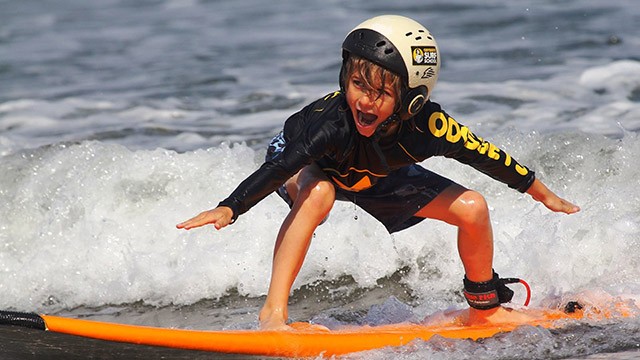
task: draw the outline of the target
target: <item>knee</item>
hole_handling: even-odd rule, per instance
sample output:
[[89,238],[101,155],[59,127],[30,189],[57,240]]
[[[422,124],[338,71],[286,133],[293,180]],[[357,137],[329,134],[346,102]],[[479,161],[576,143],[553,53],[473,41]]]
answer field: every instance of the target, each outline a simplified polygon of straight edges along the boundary
[[335,200],[335,187],[328,181],[320,180],[322,181],[315,181],[303,187],[300,191],[300,200],[304,201],[304,206],[312,210],[316,210],[322,213],[328,213],[332,207]]
[[458,204],[459,209],[458,213],[459,225],[472,225],[483,224],[489,221],[489,211],[487,203],[484,197],[479,193],[475,191],[467,191],[458,198]]

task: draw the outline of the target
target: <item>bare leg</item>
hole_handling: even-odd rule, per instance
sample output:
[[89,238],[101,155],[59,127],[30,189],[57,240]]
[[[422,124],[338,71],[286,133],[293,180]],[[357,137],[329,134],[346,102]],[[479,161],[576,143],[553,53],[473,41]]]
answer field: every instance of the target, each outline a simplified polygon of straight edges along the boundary
[[463,263],[466,275],[469,280],[477,282],[487,281],[492,278],[493,244],[493,234],[487,205],[483,197],[478,193],[454,184],[448,188],[426,206],[416,213],[416,216],[441,220],[458,227],[458,236],[457,241],[459,254]]
[[[468,279],[475,282],[482,282],[490,280],[493,275],[493,235],[488,208],[485,199],[478,193],[455,184],[449,187],[425,207],[416,213],[416,216],[441,220],[458,227],[458,236],[457,240],[458,250]],[[470,308],[466,319],[466,323],[495,322],[523,322],[529,319],[526,315],[509,311],[501,307],[488,310],[479,310]]]
[[261,329],[288,329],[286,323],[288,316],[287,305],[291,287],[301,267],[307,252],[314,231],[321,221],[327,216],[333,205],[335,198],[335,190],[333,186],[317,166],[310,165],[304,168],[287,182],[287,190],[294,201],[293,207],[283,222],[276,240],[270,286],[265,303],[259,314],[260,325]]

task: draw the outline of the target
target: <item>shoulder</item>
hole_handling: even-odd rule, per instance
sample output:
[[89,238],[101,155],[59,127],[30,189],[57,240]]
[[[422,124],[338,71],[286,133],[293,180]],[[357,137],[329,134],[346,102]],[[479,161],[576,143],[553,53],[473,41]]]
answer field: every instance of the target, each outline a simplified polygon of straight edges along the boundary
[[412,119],[418,131],[426,134],[435,135],[440,132],[443,127],[448,127],[447,120],[449,116],[438,103],[428,100],[419,113],[415,115]]
[[337,151],[345,145],[351,143],[354,131],[353,121],[350,120],[344,95],[339,92],[333,92],[322,97],[312,102],[293,115],[285,122],[284,131],[284,137],[287,142],[296,143],[300,142],[307,150],[308,153],[318,154]]
[[346,101],[344,96],[341,92],[337,91],[328,94],[313,101],[296,113],[289,117],[285,124],[285,132],[291,135],[315,130],[324,129],[325,132],[332,132],[336,130],[340,130],[344,131],[348,129],[348,118]]
[[321,114],[336,115],[331,112],[338,111],[344,111],[346,108],[346,100],[344,94],[339,91],[335,91],[324,96],[316,100],[311,103],[304,109],[309,115],[313,115],[320,116]]
[[475,137],[465,125],[459,123],[452,117],[436,102],[428,101],[420,112],[410,120],[414,123],[414,127],[413,135],[427,141],[420,146],[432,146],[437,148],[462,145],[471,137]]
[[414,117],[416,121],[423,122],[427,121],[430,117],[434,115],[439,116],[440,113],[444,114],[445,113],[440,104],[439,104],[430,100],[425,103],[425,104],[419,113]]

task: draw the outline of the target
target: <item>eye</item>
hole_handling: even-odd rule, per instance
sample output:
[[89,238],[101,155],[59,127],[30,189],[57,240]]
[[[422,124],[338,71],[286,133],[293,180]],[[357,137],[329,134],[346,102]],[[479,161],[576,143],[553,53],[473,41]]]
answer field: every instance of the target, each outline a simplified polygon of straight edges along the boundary
[[394,95],[393,89],[389,87],[385,87],[384,89],[377,89],[379,96],[384,96],[393,97]]
[[360,89],[362,89],[364,86],[364,82],[358,77],[352,77],[351,80],[352,84],[356,87]]

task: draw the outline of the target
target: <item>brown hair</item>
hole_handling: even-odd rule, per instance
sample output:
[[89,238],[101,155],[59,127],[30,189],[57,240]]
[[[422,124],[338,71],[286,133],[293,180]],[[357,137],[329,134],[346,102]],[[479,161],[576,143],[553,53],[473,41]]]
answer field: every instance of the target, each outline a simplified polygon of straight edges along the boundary
[[[398,111],[400,109],[403,90],[406,86],[399,75],[384,68],[370,61],[355,55],[350,55],[345,63],[341,81],[345,88],[349,78],[355,73],[358,73],[366,88],[371,91],[380,95],[384,92],[385,87],[389,84],[393,90],[396,98],[396,103],[395,110]],[[379,85],[377,88],[375,85]]]

